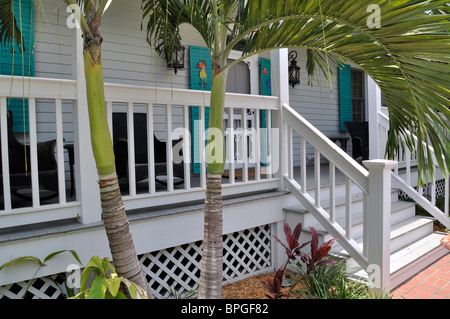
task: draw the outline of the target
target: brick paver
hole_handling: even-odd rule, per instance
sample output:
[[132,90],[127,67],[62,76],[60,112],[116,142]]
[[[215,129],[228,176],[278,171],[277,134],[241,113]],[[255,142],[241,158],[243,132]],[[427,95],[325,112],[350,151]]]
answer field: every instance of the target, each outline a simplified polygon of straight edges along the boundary
[[447,254],[436,262],[423,270],[391,292],[392,297],[395,299],[450,299],[450,254]]

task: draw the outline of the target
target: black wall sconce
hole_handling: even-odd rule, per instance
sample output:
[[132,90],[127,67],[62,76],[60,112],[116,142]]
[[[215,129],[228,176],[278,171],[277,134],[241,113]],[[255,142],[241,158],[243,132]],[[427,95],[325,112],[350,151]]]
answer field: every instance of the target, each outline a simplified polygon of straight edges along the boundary
[[295,85],[301,84],[300,83],[300,72],[301,68],[297,66],[297,62],[296,60],[297,56],[298,56],[296,51],[291,51],[288,56],[289,61],[290,59],[290,64],[288,68],[289,70],[289,83],[294,89]]
[[170,53],[167,49],[166,52],[167,69],[171,70],[173,69],[175,74],[177,74],[177,70],[184,70],[185,66],[185,47],[181,45],[176,45],[176,43],[173,47],[173,52]]

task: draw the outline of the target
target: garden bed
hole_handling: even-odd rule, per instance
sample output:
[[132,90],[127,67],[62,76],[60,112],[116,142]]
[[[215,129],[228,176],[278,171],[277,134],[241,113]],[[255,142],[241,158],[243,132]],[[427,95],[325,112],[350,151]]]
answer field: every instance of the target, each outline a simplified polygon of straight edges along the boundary
[[261,282],[268,278],[273,279],[275,273],[273,272],[271,273],[261,274],[244,279],[230,284],[225,285],[222,290],[222,299],[266,299],[268,298],[264,295],[268,293],[263,286]]

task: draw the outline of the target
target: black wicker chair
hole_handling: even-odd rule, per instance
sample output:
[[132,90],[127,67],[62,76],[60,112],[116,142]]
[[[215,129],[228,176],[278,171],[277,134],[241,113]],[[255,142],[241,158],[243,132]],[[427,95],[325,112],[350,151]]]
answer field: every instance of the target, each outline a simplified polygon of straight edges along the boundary
[[[28,200],[32,200],[31,194],[22,193],[21,190],[32,188],[31,181],[31,164],[30,160],[31,154],[29,145],[25,145],[19,142],[14,135],[12,127],[13,123],[12,112],[8,110],[7,115],[8,148],[10,187],[11,194],[22,199]],[[55,159],[54,151],[56,144],[56,139],[37,143],[38,173],[39,188],[41,191],[40,200],[48,200],[58,196],[58,180],[57,163]],[[0,193],[3,194],[3,189],[2,162],[2,158],[0,155]],[[72,171],[73,163],[73,147],[65,147],[69,153],[69,157]],[[71,196],[73,193],[73,178],[71,181]],[[74,173],[71,172],[71,179]]]
[[[113,140],[116,168],[120,186],[123,192],[128,188],[128,152],[127,129],[127,113],[113,113]],[[135,169],[136,183],[149,178],[148,169],[147,134],[147,117],[145,113],[134,113],[133,119],[134,125],[135,157]],[[167,176],[166,142],[162,142],[154,136],[154,152],[155,174],[155,181],[166,186],[167,182],[158,178],[158,176]],[[174,183],[175,186],[184,183],[184,163],[182,160],[181,163],[173,163],[173,176],[182,179]],[[183,140],[181,139],[172,141],[172,145],[175,145]]]
[[369,137],[368,122],[344,122],[352,141],[352,157],[355,159],[362,157],[362,160],[366,160],[369,159]]

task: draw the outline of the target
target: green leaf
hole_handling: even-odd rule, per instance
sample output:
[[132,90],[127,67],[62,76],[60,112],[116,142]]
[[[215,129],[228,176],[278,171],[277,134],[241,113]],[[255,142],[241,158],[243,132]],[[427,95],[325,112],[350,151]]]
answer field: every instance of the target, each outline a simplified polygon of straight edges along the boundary
[[78,263],[82,265],[82,263],[79,257],[75,251],[73,250],[63,250],[59,251],[52,253],[49,255],[44,259],[44,263],[49,260],[55,256],[65,252],[70,252],[73,256],[78,262]]
[[85,291],[89,275],[89,273],[91,270],[98,275],[100,275],[99,271],[100,272],[102,268],[102,263],[99,257],[97,256],[93,256],[88,263],[82,273],[81,278],[82,278],[81,283],[80,289]]
[[23,262],[30,261],[37,263],[40,266],[46,266],[46,264],[42,262],[39,258],[31,256],[26,256],[22,257],[16,258],[8,262],[7,262],[0,266],[0,271],[7,267],[14,265],[14,264]]
[[105,299],[105,296],[108,285],[107,279],[99,276],[94,281],[91,288],[87,299]]
[[122,281],[125,285],[129,292],[129,296],[130,295],[132,299],[148,299],[148,297],[145,290],[140,287],[132,282],[125,278],[123,278]]
[[110,294],[114,297],[116,297],[119,291],[121,282],[122,282],[122,277],[117,277],[119,276],[115,273],[111,273],[111,278],[107,280],[108,282],[108,290]]

